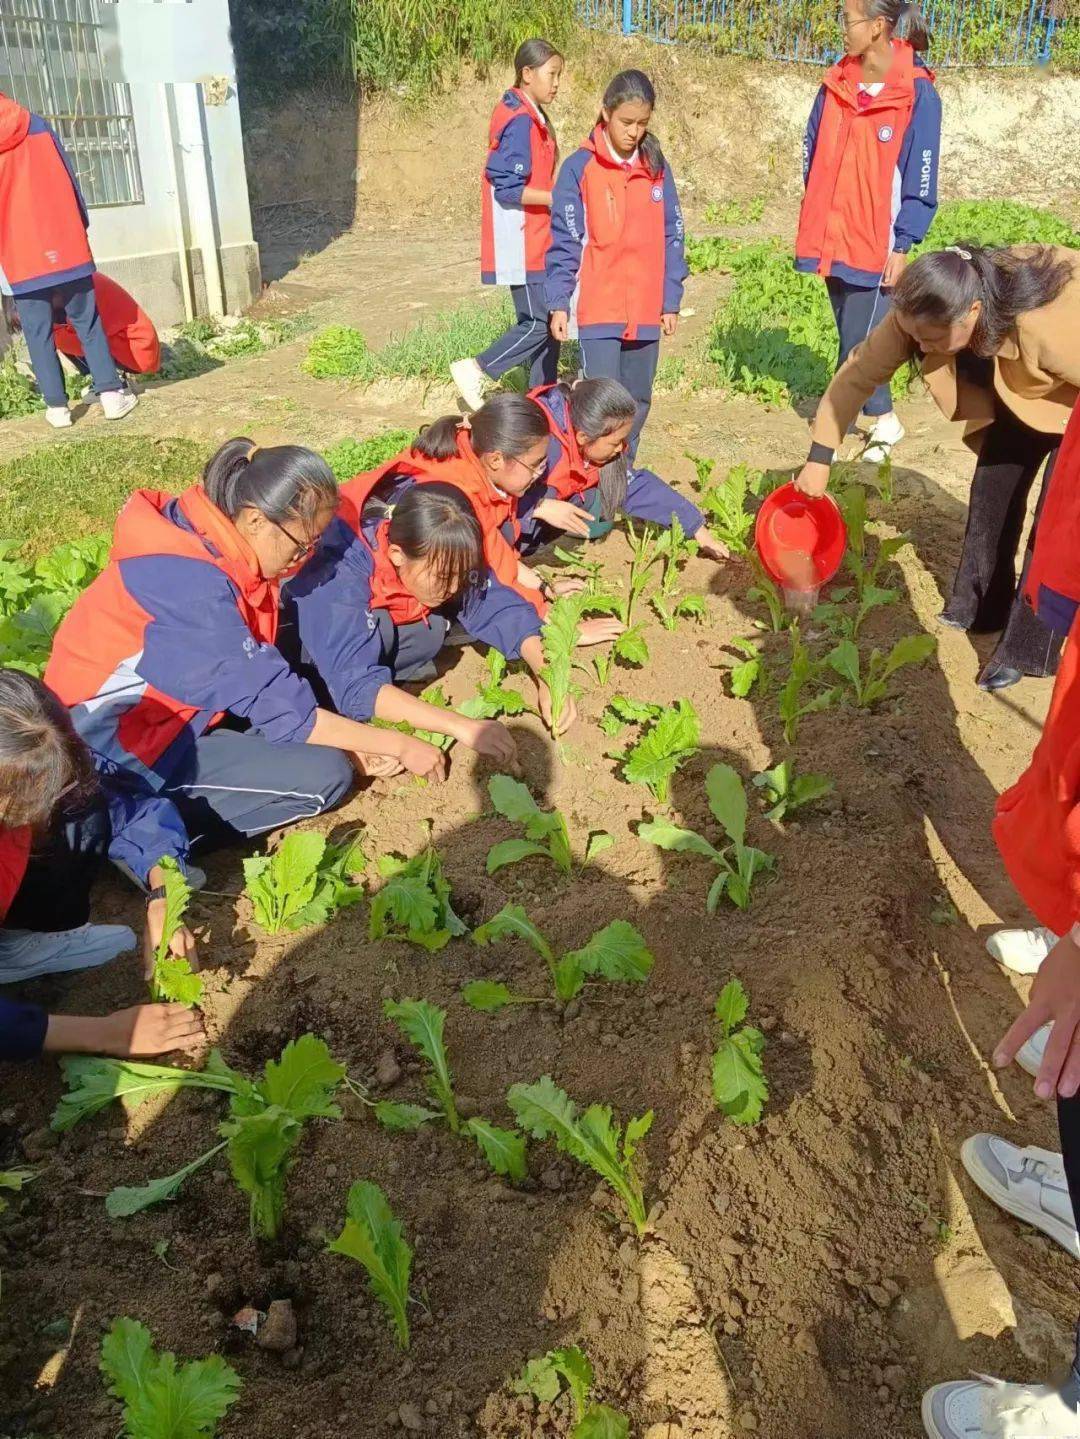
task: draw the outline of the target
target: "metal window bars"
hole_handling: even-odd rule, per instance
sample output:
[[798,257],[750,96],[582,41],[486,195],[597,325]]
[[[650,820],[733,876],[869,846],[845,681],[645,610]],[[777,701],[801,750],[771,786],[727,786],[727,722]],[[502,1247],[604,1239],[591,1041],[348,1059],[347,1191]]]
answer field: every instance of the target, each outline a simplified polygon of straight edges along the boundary
[[46,119],[56,129],[66,149],[89,208],[142,203],[143,193],[129,87],[107,78],[99,43],[98,0],[0,0],[0,89]]
[[[758,58],[818,64],[832,62],[843,52],[842,5],[836,0],[696,0],[577,0],[578,17],[590,28],[633,33],[661,43],[702,45],[720,53],[749,55]],[[1026,66],[1046,63],[1054,57],[1055,41],[1061,41],[1067,27],[1080,26],[1080,18],[1071,17],[1061,0],[923,0],[923,10],[933,37],[929,63],[934,66]]]

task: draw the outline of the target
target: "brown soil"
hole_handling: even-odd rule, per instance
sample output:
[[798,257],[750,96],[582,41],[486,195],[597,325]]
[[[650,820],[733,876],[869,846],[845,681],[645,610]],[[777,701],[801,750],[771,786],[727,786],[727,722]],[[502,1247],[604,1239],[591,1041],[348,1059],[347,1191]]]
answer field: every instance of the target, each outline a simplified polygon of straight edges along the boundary
[[[534,1352],[581,1342],[596,1365],[600,1395],[629,1414],[638,1439],[717,1439],[752,1431],[777,1439],[919,1436],[918,1396],[926,1384],[973,1370],[1039,1378],[1061,1358],[1076,1305],[1074,1263],[1045,1237],[1022,1230],[974,1191],[958,1163],[960,1141],[980,1128],[1055,1147],[1054,1123],[1019,1071],[995,1079],[986,1060],[1020,1000],[980,943],[996,920],[1022,916],[988,835],[994,797],[1026,764],[1049,693],[1032,681],[995,700],[972,687],[978,658],[968,638],[944,631],[936,660],[899,676],[895,699],[871,715],[836,710],[803,721],[798,764],[836,778],[836,797],[781,832],[756,817],[752,839],[778,859],[749,912],[705,916],[706,862],[659,853],[634,836],[649,796],[619,779],[596,723],[606,696],[591,688],[561,758],[530,720],[515,722],[528,782],[567,815],[575,842],[604,827],[618,844],[570,882],[538,859],[487,877],[486,849],[510,831],[487,812],[485,768],[459,752],[444,788],[385,782],[359,794],[324,826],[334,834],[364,824],[368,856],[416,849],[429,819],[463,916],[474,924],[513,898],[564,948],[620,915],[640,926],[658,961],[645,991],[608,988],[573,1013],[542,1005],[491,1018],[473,1013],[456,998],[460,982],[484,973],[539,993],[539,964],[521,949],[455,943],[435,957],[399,944],[368,944],[363,905],[322,930],[270,941],[250,928],[247,902],[206,895],[196,905],[209,972],[208,1025],[229,1062],[252,1070],[305,1030],[322,1034],[356,1079],[371,1081],[379,1054],[392,1045],[405,1070],[394,1097],[420,1098],[420,1075],[380,1015],[383,996],[421,995],[448,1008],[447,1038],[459,1092],[496,1122],[508,1123],[507,1086],[550,1072],[579,1102],[609,1102],[622,1118],[654,1108],[657,1122],[643,1149],[656,1232],[638,1244],[594,1178],[541,1143],[530,1146],[531,1181],[518,1192],[489,1176],[468,1146],[444,1132],[393,1138],[360,1117],[310,1126],[289,1182],[285,1235],[271,1247],[249,1239],[245,1201],[222,1171],[197,1174],[175,1203],[116,1223],[104,1217],[103,1192],[175,1170],[211,1142],[219,1102],[186,1095],[149,1117],[109,1112],[62,1138],[42,1175],[0,1220],[3,1432],[109,1439],[118,1423],[96,1368],[102,1329],[117,1314],[135,1315],[183,1357],[223,1352],[243,1376],[243,1396],[220,1431],[237,1439],[375,1439],[418,1408],[425,1433],[498,1439],[567,1435],[568,1413],[511,1397],[504,1384]],[[617,688],[645,700],[692,699],[702,718],[703,750],[675,781],[672,808],[686,823],[708,830],[702,777],[720,759],[748,777],[785,753],[774,702],[729,698],[723,674],[730,639],[755,633],[745,603],[748,567],[692,562],[685,587],[708,592],[708,620],[670,635],[650,623],[651,665],[618,676]],[[298,375],[299,345],[149,395],[131,423],[153,433],[327,441],[440,412],[447,393],[372,394]],[[876,644],[933,623],[960,545],[970,458],[922,399],[904,410],[910,436],[884,523],[912,535],[896,579],[902,598],[865,626]],[[347,235],[290,277],[329,313],[367,313],[399,329],[412,297],[472,288],[471,236]],[[648,459],[685,485],[689,450],[763,466],[794,462],[806,446],[803,420],[707,394],[658,396],[647,437]],[[364,1176],[382,1184],[416,1248],[413,1349],[400,1355],[356,1265],[324,1252],[323,1234],[338,1232],[348,1185]],[[710,1002],[731,975],[742,977],[767,1036],[771,1100],[760,1128],[735,1129],[709,1103]],[[7,1073],[0,1084],[0,1167],[36,1152],[61,1084],[51,1064]],[[28,986],[31,995],[64,1010],[97,1011],[141,997],[133,959],[74,983]],[[300,1322],[300,1350],[285,1363],[228,1327],[237,1305],[292,1297]],[[481,661],[469,651],[452,655],[447,685],[455,701],[472,691]],[[210,889],[240,891],[240,854],[210,860]],[[137,915],[130,893],[104,887],[101,916]],[[706,322],[710,291],[693,281],[688,340]],[[625,540],[613,535],[598,550],[611,576],[625,571]],[[39,440],[38,425],[5,425],[4,453]]]

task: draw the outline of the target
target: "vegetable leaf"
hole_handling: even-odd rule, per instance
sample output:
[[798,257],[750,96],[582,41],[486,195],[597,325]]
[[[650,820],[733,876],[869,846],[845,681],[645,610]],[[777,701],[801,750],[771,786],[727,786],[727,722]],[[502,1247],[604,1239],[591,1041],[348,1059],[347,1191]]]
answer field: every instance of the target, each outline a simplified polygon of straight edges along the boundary
[[372,900],[369,921],[369,939],[388,938],[404,939],[432,952],[441,949],[453,938],[468,933],[467,927],[452,909],[450,885],[443,876],[441,860],[437,852],[430,847],[404,862],[385,856],[379,863],[380,869],[391,876]]
[[628,750],[624,759],[623,776],[628,782],[644,784],[660,804],[668,802],[671,776],[698,750],[700,733],[698,715],[688,700],[678,700],[674,707],[665,710],[633,747]]
[[240,1378],[219,1355],[178,1365],[172,1352],[154,1352],[149,1331],[134,1319],[117,1318],[102,1343],[101,1366],[111,1393],[124,1403],[124,1426],[129,1439],[196,1439],[214,1434],[216,1426],[239,1396]]
[[334,1061],[324,1040],[308,1033],[287,1044],[278,1061],[268,1061],[265,1067],[265,1077],[258,1087],[269,1106],[278,1106],[299,1121],[315,1117],[340,1118],[340,1110],[331,1100],[345,1074],[345,1066]]
[[481,1118],[472,1118],[462,1126],[462,1133],[474,1139],[491,1168],[497,1175],[509,1177],[513,1182],[522,1182],[527,1176],[526,1151],[526,1139],[517,1131],[500,1128]]
[[57,1132],[66,1131],[83,1119],[101,1110],[115,1099],[120,1099],[128,1111],[134,1110],[146,1097],[184,1087],[216,1089],[236,1093],[239,1078],[223,1064],[217,1051],[213,1051],[205,1071],[193,1071],[132,1061],[90,1056],[63,1056],[61,1066],[68,1089],[60,1099],[50,1125]]
[[565,820],[559,811],[542,811],[525,785],[505,775],[495,775],[489,781],[489,794],[495,810],[505,818],[524,826],[527,841],[515,840],[495,845],[488,856],[487,867],[489,875],[501,867],[531,855],[546,855],[565,873],[571,873],[572,859]]
[[325,836],[309,831],[291,831],[271,855],[250,857],[244,861],[245,889],[253,905],[256,922],[269,933],[274,935],[290,927],[314,897],[318,883],[318,873],[326,848]]
[[747,813],[747,801],[742,781],[730,765],[718,764],[711,768],[706,778],[706,791],[711,811],[732,841],[739,845],[744,842]]
[[476,980],[463,985],[461,992],[466,1003],[472,1008],[481,1012],[494,1013],[513,1002],[512,992],[505,984],[484,980]]
[[575,960],[586,975],[599,974],[610,980],[642,983],[647,979],[654,965],[654,958],[637,929],[624,920],[615,920],[597,933],[581,949],[567,954],[564,958]]
[[716,1002],[715,1014],[720,1026],[720,1038],[712,1059],[712,1084],[714,1100],[719,1108],[738,1125],[753,1125],[760,1120],[769,1089],[760,1057],[765,1045],[764,1036],[755,1028],[743,1024],[749,1009],[749,999],[739,980],[732,980],[725,986]]
[[135,1187],[117,1186],[106,1196],[106,1210],[110,1218],[129,1217],[158,1203],[172,1200],[188,1177],[199,1169],[224,1148],[220,1143],[192,1162],[171,1175],[149,1181],[144,1185]]
[[511,936],[524,939],[550,964],[554,962],[554,954],[549,944],[520,905],[508,904],[491,919],[477,928],[473,933],[474,942],[484,946]]
[[394,1022],[428,1062],[431,1069],[426,1081],[429,1091],[440,1106],[453,1132],[458,1133],[460,1123],[454,1099],[451,1075],[443,1038],[446,1012],[424,1000],[407,999],[399,1002],[384,1000],[384,1012],[387,1018]]
[[694,832],[676,825],[666,820],[662,819],[642,823],[638,828],[638,836],[643,840],[665,850],[680,852],[692,852],[711,859],[720,860],[719,851],[702,836]]
[[402,1225],[394,1216],[384,1192],[374,1183],[359,1181],[351,1187],[347,1200],[345,1225],[339,1237],[328,1245],[330,1251],[346,1255],[361,1264],[367,1273],[371,1290],[390,1316],[400,1347],[409,1348],[410,1332],[407,1309],[413,1251],[405,1239]]
[[395,1132],[415,1132],[431,1120],[441,1118],[440,1112],[410,1103],[383,1100],[376,1103],[374,1109],[376,1119],[384,1127]]
[[283,1216],[285,1176],[301,1133],[301,1124],[285,1110],[275,1105],[259,1113],[242,1115],[225,1121],[219,1130],[228,1141],[228,1154],[232,1175],[240,1189],[248,1194],[251,1229],[254,1235],[270,1239],[277,1237]]
[[630,1431],[629,1420],[606,1405],[594,1405],[589,1408],[571,1433],[571,1439],[629,1439]]
[[613,847],[616,842],[614,836],[604,830],[590,832],[587,843],[584,863],[588,864],[600,854]]
[[203,992],[203,980],[192,970],[187,958],[169,956],[171,942],[183,923],[191,898],[192,890],[184,873],[173,856],[163,856],[157,862],[162,871],[166,910],[161,935],[154,954],[150,988],[152,1002],[166,1001],[194,1005],[200,1002]]

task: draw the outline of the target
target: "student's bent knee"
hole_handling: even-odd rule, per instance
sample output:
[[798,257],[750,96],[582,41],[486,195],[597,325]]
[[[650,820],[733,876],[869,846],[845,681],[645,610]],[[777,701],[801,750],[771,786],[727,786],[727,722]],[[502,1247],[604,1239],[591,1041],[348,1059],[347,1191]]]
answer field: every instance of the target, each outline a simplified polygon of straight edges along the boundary
[[333,809],[343,802],[353,785],[356,775],[353,765],[348,755],[341,751],[320,746],[311,746],[313,764],[309,779],[314,805],[312,813],[319,814]]

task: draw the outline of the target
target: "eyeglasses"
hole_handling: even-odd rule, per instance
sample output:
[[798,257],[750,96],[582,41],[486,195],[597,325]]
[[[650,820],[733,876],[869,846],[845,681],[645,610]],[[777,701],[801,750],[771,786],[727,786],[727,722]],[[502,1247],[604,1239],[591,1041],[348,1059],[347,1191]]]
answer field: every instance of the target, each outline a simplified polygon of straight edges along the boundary
[[317,547],[321,539],[321,534],[308,541],[298,540],[286,526],[274,520],[270,520],[272,524],[284,534],[294,546],[294,554],[289,565],[297,565],[307,558]]
[[858,24],[863,23],[872,23],[873,17],[864,16],[850,20],[845,17],[843,22],[845,30],[849,30]]
[[548,464],[548,460],[546,455],[536,464],[531,466],[521,459],[517,457],[510,456],[514,463],[524,469],[535,479],[539,478],[546,471]]

